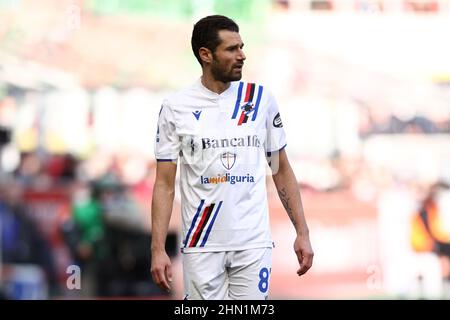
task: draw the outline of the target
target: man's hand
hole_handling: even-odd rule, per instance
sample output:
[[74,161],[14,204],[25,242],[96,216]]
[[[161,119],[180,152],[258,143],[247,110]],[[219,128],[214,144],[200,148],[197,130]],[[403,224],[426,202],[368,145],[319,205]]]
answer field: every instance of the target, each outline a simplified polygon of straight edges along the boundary
[[294,248],[300,267],[297,271],[298,277],[304,274],[312,267],[314,253],[308,235],[297,235],[294,244]]
[[160,251],[156,252],[152,252],[151,274],[154,282],[162,289],[168,292],[171,290],[172,274],[171,262],[169,257],[165,251]]

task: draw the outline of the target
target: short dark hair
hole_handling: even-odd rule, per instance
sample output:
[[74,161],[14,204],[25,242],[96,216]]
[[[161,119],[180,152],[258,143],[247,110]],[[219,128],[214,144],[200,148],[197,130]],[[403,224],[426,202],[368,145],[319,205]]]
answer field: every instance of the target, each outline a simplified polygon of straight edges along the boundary
[[218,32],[221,30],[227,30],[235,32],[239,32],[239,26],[231,19],[225,16],[219,15],[210,15],[199,20],[194,26],[192,34],[191,43],[194,54],[201,66],[202,65],[202,61],[199,54],[199,49],[202,47],[209,48],[213,53],[217,47],[220,43]]

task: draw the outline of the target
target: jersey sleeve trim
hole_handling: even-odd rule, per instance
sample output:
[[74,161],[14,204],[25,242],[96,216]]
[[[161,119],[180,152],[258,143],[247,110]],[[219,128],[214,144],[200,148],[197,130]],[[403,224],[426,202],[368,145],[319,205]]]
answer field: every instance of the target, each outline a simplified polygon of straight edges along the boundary
[[284,146],[277,150],[269,151],[265,152],[267,153],[267,156],[271,156],[272,153],[279,152],[283,150],[287,145],[286,143]]
[[176,162],[176,159],[156,159],[157,162]]

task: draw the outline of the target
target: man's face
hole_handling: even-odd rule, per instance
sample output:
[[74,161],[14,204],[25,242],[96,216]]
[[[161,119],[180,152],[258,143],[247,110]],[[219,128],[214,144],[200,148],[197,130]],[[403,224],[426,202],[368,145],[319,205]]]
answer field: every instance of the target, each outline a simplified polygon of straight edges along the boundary
[[236,81],[241,79],[243,65],[246,58],[242,49],[243,45],[240,35],[236,32],[225,30],[220,30],[218,34],[221,41],[219,45],[213,53],[213,59],[211,65],[211,71],[214,78],[219,81],[224,82]]

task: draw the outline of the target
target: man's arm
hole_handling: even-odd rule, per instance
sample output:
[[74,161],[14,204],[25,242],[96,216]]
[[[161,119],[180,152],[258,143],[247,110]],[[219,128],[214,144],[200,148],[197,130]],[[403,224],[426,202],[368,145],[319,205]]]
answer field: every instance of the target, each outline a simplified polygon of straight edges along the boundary
[[[272,153],[271,160],[271,166],[278,164],[278,168],[272,168],[273,173],[273,179],[277,189],[279,197],[289,217],[295,228],[297,235],[294,244],[294,249],[298,259],[300,267],[296,273],[300,276],[307,272],[312,265],[314,253],[309,238],[309,231],[304,214],[300,193],[296,178],[288,160],[285,150],[284,149],[276,153]],[[278,157],[278,161],[276,161],[275,157]]]
[[151,251],[151,273],[154,281],[162,290],[170,291],[170,283],[172,280],[172,272],[170,259],[166,252],[165,247],[169,224],[172,212],[175,189],[176,163],[170,162],[157,162],[156,177],[153,191],[152,206],[152,228]]

